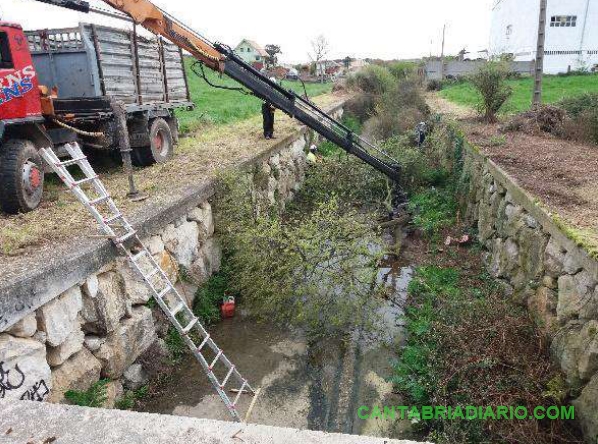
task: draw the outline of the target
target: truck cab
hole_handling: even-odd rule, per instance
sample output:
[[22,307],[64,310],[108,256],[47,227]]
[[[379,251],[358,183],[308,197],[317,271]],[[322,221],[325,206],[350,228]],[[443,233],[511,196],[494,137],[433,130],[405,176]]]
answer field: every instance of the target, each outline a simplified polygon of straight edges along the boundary
[[[78,27],[24,32],[20,25],[0,22],[0,210],[9,214],[28,212],[38,207],[42,200],[45,166],[38,152],[40,148],[52,147],[60,157],[65,144],[76,143],[86,149],[110,155],[121,148],[122,134],[128,134],[133,162],[137,167],[170,161],[178,138],[178,122],[174,110],[192,107],[183,61],[183,53],[179,48],[160,39],[148,39],[128,30],[81,23]],[[115,106],[124,107],[126,116],[123,129],[115,118]]]
[[32,210],[38,206],[42,196],[44,176],[42,160],[38,153],[39,144],[48,143],[44,129],[40,126],[44,121],[36,72],[34,68],[26,37],[20,25],[0,21],[0,205],[6,212],[13,213]]

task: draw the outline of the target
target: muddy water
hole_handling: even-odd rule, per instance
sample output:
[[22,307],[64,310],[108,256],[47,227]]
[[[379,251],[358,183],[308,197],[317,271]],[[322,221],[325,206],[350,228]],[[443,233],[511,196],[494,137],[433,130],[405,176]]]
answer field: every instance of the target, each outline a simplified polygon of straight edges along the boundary
[[[243,314],[214,326],[211,332],[216,341],[255,387],[261,387],[261,392],[248,422],[276,426],[374,436],[408,437],[409,423],[358,419],[357,410],[361,405],[402,405],[400,397],[392,392],[392,385],[385,380],[392,374],[391,365],[402,336],[400,317],[407,287],[412,275],[412,268],[389,259],[381,267],[378,278],[394,289],[391,299],[380,307],[380,326],[376,334],[359,332],[349,341],[330,341],[311,346],[301,332],[258,322]],[[145,403],[143,410],[149,412],[215,419],[230,420],[228,413],[193,357],[188,357],[177,368],[162,396]],[[239,408],[243,415],[247,409],[250,399],[242,399]]]

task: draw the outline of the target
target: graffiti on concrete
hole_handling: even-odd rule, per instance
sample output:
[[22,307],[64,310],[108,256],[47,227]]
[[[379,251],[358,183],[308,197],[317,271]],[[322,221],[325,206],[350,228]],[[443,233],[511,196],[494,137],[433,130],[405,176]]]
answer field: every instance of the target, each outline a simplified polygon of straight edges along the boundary
[[4,398],[7,392],[20,389],[24,384],[26,378],[24,373],[19,368],[18,364],[15,366],[14,371],[5,369],[5,363],[0,361],[0,399]]
[[[25,385],[26,376],[24,372],[20,369],[18,364],[15,365],[14,369],[7,369],[4,362],[0,362],[0,399],[4,399],[8,392],[19,390]],[[20,398],[22,400],[36,401],[43,402],[49,394],[49,389],[45,381],[42,379],[36,383],[22,394]]]
[[45,381],[41,380],[23,394],[20,399],[22,400],[43,402],[50,392]]

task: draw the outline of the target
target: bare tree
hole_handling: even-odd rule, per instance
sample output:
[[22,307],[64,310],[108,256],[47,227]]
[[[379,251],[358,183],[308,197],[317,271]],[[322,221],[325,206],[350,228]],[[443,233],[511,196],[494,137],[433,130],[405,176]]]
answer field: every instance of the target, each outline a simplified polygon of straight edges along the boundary
[[324,82],[325,74],[325,68],[321,69],[320,63],[324,60],[329,51],[330,46],[328,41],[324,35],[319,35],[316,39],[311,42],[312,50],[310,57],[316,64],[316,71],[321,77],[322,82]]

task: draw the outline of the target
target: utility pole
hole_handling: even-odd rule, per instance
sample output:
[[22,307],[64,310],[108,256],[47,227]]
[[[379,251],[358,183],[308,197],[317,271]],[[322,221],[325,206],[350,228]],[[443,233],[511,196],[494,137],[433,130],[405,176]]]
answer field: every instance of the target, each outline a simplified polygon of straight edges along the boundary
[[547,0],[540,0],[540,8],[538,32],[537,49],[536,56],[534,89],[533,94],[532,107],[536,107],[542,104],[543,73],[544,67],[544,57],[545,51],[546,29],[547,7]]
[[444,24],[443,29],[441,56],[441,79],[444,80],[445,78],[445,46],[446,28],[446,24]]

